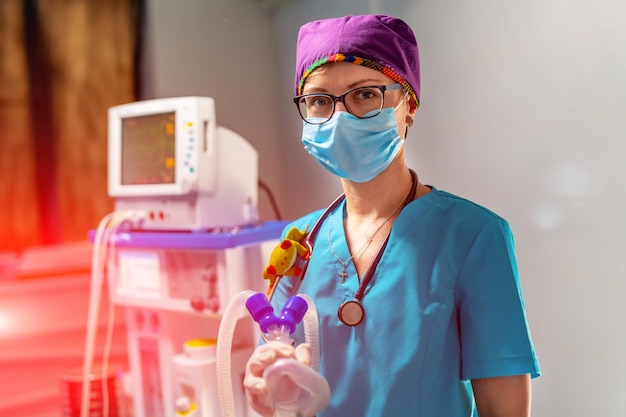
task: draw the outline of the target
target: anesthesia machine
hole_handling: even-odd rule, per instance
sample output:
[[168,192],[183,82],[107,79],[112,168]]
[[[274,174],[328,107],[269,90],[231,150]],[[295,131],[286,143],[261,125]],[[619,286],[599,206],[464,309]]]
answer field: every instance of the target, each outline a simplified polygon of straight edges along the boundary
[[[95,331],[102,289],[106,280],[111,302],[125,309],[128,346],[130,396],[133,417],[221,417],[217,386],[216,355],[219,327],[229,302],[243,291],[265,291],[264,280],[260,278],[266,255],[276,243],[285,224],[281,222],[259,222],[257,211],[257,152],[242,137],[216,124],[214,100],[203,97],[182,97],[142,101],[113,107],[109,110],[108,155],[108,194],[115,199],[115,210],[101,221],[92,237],[94,244],[92,276],[83,376],[81,417],[87,416],[89,406],[89,378],[94,367]],[[242,386],[245,363],[259,340],[260,334],[250,316],[242,314],[232,318],[238,329],[231,332],[232,364],[229,383],[236,387],[233,397],[236,416],[256,416],[247,406]]]

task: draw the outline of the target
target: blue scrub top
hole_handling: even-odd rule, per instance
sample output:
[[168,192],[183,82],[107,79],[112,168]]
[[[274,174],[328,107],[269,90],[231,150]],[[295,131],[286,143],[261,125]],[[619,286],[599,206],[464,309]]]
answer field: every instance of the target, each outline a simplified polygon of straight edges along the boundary
[[[353,328],[339,322],[336,309],[344,302],[353,299],[359,284],[354,265],[350,262],[347,279],[342,283],[339,275],[342,267],[329,249],[329,236],[337,256],[343,260],[350,258],[343,227],[345,201],[323,223],[316,238],[309,266],[300,291],[313,298],[319,315],[321,356],[320,371],[330,384],[332,394],[329,406],[319,417],[361,416],[464,417],[477,416],[470,379],[523,374],[540,375],[540,369],[528,327],[520,285],[512,235],[508,223],[488,209],[449,193],[433,188],[432,192],[408,204],[394,222],[388,244],[362,300],[365,313],[364,321]],[[293,279],[285,276],[280,282],[272,301],[277,312],[292,293]],[[295,221],[286,227],[311,228],[323,211],[317,211]],[[301,327],[294,336],[297,344],[304,340]]]

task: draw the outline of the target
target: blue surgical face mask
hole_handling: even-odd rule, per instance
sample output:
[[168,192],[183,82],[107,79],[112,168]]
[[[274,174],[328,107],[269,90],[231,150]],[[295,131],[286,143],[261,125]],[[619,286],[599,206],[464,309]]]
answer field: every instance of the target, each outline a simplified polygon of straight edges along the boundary
[[316,125],[303,122],[303,134],[302,141],[306,150],[325,168],[332,173],[348,180],[361,183],[370,181],[387,168],[402,148],[404,140],[399,136],[397,121],[394,108],[389,107],[383,109],[379,115],[368,119],[360,119],[347,112],[336,112],[331,119],[322,124]]

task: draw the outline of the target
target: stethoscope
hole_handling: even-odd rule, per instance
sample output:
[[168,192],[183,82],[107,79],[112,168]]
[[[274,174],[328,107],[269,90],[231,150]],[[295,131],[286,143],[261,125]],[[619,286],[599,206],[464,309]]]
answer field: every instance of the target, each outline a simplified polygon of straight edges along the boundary
[[[374,259],[361,280],[354,298],[341,304],[338,309],[338,317],[341,322],[349,326],[355,326],[361,323],[365,316],[365,311],[361,302],[367,287],[372,278],[389,240],[391,232],[389,233],[384,241],[381,245]],[[298,294],[306,273],[312,254],[314,246],[313,244],[321,227],[324,222],[330,215],[345,199],[345,194],[341,194],[327,207],[301,242],[309,250],[309,255],[302,266],[302,270],[297,279],[293,291],[293,295]],[[411,187],[404,201],[403,208],[413,200],[419,183],[417,175],[413,170],[409,169],[411,174],[412,182]],[[278,276],[276,281],[270,290],[269,298],[270,302],[282,276]]]

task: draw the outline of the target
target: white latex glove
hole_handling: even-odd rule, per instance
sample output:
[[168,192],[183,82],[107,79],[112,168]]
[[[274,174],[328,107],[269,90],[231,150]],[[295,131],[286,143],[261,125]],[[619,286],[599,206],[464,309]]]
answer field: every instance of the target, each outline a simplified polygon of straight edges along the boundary
[[247,399],[251,407],[263,417],[272,417],[274,414],[274,409],[269,394],[263,374],[266,368],[274,363],[277,359],[286,358],[294,358],[310,367],[311,365],[311,349],[309,343],[302,343],[295,348],[288,344],[275,341],[271,341],[256,348],[252,354],[246,365],[244,384]]

